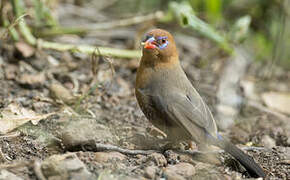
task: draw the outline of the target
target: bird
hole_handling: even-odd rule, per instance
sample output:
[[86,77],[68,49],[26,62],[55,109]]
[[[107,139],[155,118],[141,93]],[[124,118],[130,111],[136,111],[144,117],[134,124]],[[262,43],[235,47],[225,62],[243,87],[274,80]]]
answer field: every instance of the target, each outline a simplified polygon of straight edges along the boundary
[[181,66],[177,49],[173,36],[165,30],[161,29],[154,29],[146,33],[145,38],[141,44],[143,44],[141,61],[137,70],[135,85],[135,95],[140,108],[148,120],[156,127],[166,134],[168,139],[172,141],[187,140],[192,140],[199,146],[204,146],[211,145],[219,147],[231,155],[242,164],[252,177],[265,177],[266,175],[263,169],[255,162],[253,158],[245,153],[240,149],[218,133],[216,122],[209,108],[197,91],[190,82]]

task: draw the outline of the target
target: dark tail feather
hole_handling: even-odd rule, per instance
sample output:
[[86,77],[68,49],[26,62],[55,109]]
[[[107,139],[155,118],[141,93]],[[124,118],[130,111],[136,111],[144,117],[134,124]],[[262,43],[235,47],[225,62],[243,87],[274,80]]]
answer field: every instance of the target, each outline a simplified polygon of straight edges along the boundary
[[256,163],[252,157],[246,154],[241,150],[230,142],[220,138],[215,140],[219,143],[213,143],[217,146],[223,149],[230,154],[235,158],[244,166],[251,176],[256,177],[263,177],[263,179],[266,175],[262,168]]

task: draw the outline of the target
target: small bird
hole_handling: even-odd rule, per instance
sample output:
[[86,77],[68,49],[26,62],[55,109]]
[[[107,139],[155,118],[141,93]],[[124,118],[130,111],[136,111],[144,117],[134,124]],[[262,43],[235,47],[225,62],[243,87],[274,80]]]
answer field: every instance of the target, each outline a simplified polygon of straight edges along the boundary
[[143,54],[137,72],[135,88],[135,92],[138,103],[142,111],[152,124],[167,134],[167,138],[172,141],[187,140],[193,140],[199,146],[213,145],[223,149],[234,157],[244,166],[251,176],[256,177],[265,177],[266,175],[262,168],[251,157],[227,140],[218,134],[216,123],[208,107],[188,79],[180,64],[177,50],[173,36],[167,31],[160,29],[154,29],[147,33],[143,45]]

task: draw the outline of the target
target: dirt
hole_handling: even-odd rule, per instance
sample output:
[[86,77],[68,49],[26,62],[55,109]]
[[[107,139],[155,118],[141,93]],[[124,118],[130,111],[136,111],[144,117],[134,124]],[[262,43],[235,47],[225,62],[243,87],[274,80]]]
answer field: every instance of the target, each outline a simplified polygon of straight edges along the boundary
[[[5,169],[23,179],[36,179],[40,177],[35,162],[43,162],[53,155],[65,155],[69,151],[73,151],[81,161],[71,161],[75,163],[85,163],[76,167],[88,169],[85,177],[104,179],[222,179],[232,179],[249,178],[242,168],[237,165],[234,160],[225,153],[218,153],[220,164],[214,164],[200,161],[169,151],[147,155],[110,154],[98,154],[85,147],[75,148],[86,141],[94,141],[99,143],[115,145],[127,149],[159,150],[163,148],[155,141],[151,142],[147,139],[160,139],[161,133],[152,133],[151,125],[141,112],[134,96],[134,82],[138,60],[113,59],[115,74],[111,72],[110,65],[105,61],[101,61],[98,65],[98,75],[91,75],[91,57],[85,55],[64,53],[44,50],[39,50],[31,57],[25,58],[13,47],[10,42],[0,47],[0,88],[0,108],[3,109],[13,102],[41,114],[56,113],[34,125],[29,122],[17,128],[12,132],[0,136],[0,147],[2,153],[0,169]],[[252,107],[245,102],[239,111],[239,122],[222,133],[229,137],[233,143],[263,147],[262,139],[267,135],[266,141],[270,140],[274,146],[270,148],[255,149],[246,151],[265,169],[268,175],[266,179],[290,179],[290,158],[289,121]],[[198,55],[193,56],[194,52],[187,48],[184,44],[177,41],[184,67],[188,76],[208,104],[215,115],[217,102],[215,94],[217,89],[222,68],[217,70],[217,66],[224,63],[224,55],[219,55],[202,59],[208,53],[206,49],[211,47],[207,41],[196,43],[202,49]],[[255,84],[257,91],[272,90],[269,82],[278,82],[289,86],[289,72],[283,71],[281,75],[273,74],[271,78]],[[67,96],[69,101],[52,93],[51,85],[57,82],[67,90],[60,93],[70,92]],[[262,78],[256,72],[265,67],[252,62],[246,75],[257,79]],[[22,74],[36,74],[41,72],[46,76],[32,81],[25,80],[28,76]],[[181,149],[188,149],[186,142],[176,146]],[[47,57],[52,57],[56,60],[57,64],[49,62]],[[43,174],[48,177],[47,169],[42,167]],[[66,173],[70,174],[71,169],[65,169]],[[88,94],[90,88],[94,89]],[[65,161],[66,157],[60,160]],[[60,164],[57,168],[63,167]]]

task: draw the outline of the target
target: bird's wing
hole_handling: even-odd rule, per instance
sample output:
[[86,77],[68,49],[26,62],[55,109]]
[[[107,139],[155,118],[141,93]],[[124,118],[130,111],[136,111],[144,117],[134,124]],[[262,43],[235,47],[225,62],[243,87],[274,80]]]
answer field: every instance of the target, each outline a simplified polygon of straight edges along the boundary
[[209,109],[202,99],[196,91],[194,91],[188,94],[178,93],[174,91],[170,91],[173,92],[165,96],[159,95],[154,95],[151,97],[154,103],[156,109],[163,114],[168,118],[177,124],[181,127],[185,129],[192,135],[197,135],[195,134],[200,132],[191,132],[194,130],[204,130],[208,133],[215,137],[217,134],[217,130],[215,122]]

